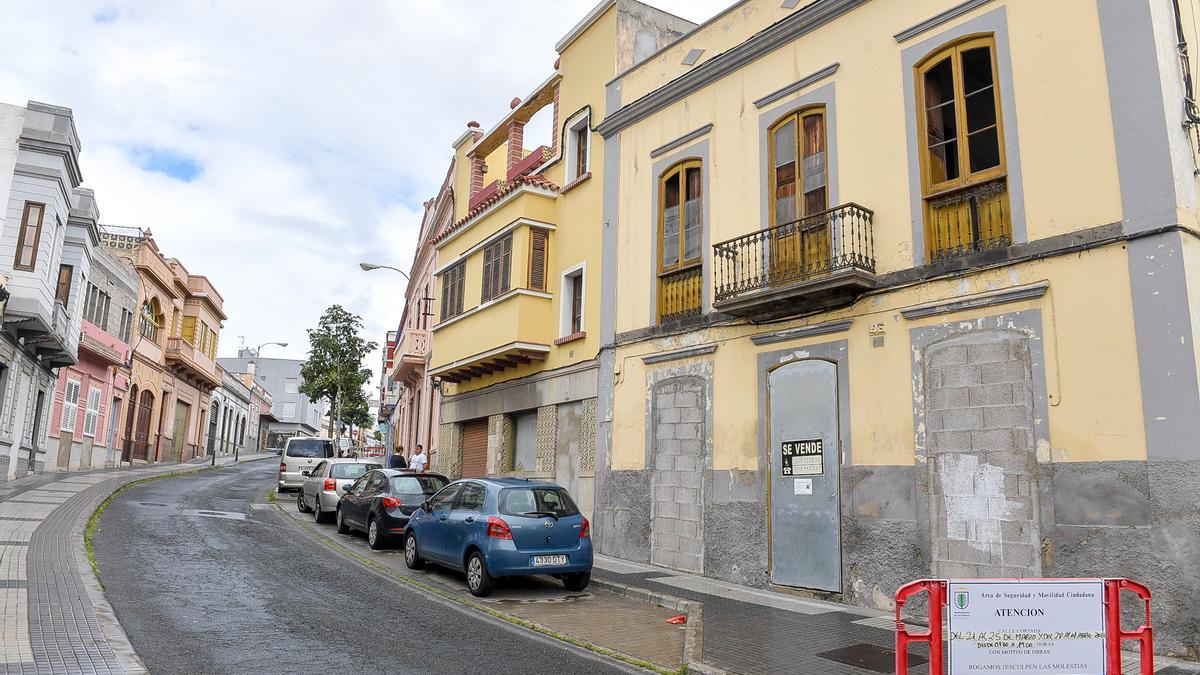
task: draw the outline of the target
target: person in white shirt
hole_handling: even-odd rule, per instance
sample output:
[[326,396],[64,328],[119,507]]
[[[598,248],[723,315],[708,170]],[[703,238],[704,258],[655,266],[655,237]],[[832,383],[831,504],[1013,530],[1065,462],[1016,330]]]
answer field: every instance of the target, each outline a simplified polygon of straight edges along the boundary
[[416,449],[416,453],[409,459],[409,470],[420,472],[425,471],[428,463],[428,459],[421,444],[417,444]]

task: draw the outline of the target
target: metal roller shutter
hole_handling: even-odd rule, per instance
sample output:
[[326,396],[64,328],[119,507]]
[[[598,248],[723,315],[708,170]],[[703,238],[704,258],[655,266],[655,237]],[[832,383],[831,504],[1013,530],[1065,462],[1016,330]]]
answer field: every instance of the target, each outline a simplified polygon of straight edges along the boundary
[[476,477],[486,476],[487,464],[488,423],[486,418],[464,423],[462,433],[462,478]]

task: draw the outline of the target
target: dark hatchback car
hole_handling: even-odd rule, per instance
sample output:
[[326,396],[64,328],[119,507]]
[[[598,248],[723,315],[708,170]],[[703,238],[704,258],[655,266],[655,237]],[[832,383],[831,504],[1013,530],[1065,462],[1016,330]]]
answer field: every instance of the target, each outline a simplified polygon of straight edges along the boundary
[[387,547],[393,539],[402,536],[411,516],[424,501],[447,485],[449,481],[446,477],[436,473],[389,469],[377,469],[366,473],[348,487],[337,504],[336,519],[338,533],[346,534],[354,530],[360,530],[366,533],[369,546],[376,550]]

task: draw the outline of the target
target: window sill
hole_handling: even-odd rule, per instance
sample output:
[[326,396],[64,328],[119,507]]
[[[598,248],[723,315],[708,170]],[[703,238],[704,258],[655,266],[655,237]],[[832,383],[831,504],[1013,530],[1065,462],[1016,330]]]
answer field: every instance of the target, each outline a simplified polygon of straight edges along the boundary
[[586,331],[581,331],[563,336],[554,340],[553,344],[557,346],[584,339],[586,338]]
[[573,180],[559,190],[559,195],[564,194],[591,178],[592,174],[588,171]]

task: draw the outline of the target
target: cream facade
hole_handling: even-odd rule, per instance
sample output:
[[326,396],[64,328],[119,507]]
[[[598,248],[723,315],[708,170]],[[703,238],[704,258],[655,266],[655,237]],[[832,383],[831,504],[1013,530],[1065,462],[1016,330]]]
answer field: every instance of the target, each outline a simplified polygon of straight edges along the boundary
[[[523,99],[514,99],[510,114],[485,132],[474,122],[455,144],[454,221],[430,240],[436,251],[436,304],[428,372],[441,382],[439,469],[456,476],[509,475],[550,478],[569,487],[585,513],[592,514],[595,465],[596,355],[600,347],[599,322],[602,288],[599,279],[605,153],[594,130],[606,103],[604,83],[694,25],[635,1],[602,2],[555,46],[560,56],[551,75]],[[546,144],[528,147],[524,126],[541,110],[551,111],[551,137]]]
[[[594,107],[603,157],[602,260],[598,319],[596,541],[602,553],[762,587],[796,588],[858,605],[889,609],[897,586],[915,578],[1129,576],[1154,588],[1158,649],[1194,657],[1200,652],[1199,505],[1182,496],[1200,491],[1200,347],[1195,110],[1179,57],[1173,3],[1108,0],[824,1],[809,3],[745,0],[609,81],[603,107]],[[1190,26],[1195,3],[1183,2],[1183,25]]]
[[191,274],[178,259],[165,257],[159,250],[150,230],[134,227],[103,226],[101,240],[113,252],[133,265],[142,280],[133,335],[131,378],[122,434],[123,461],[186,461],[206,453],[205,441],[209,419],[210,394],[221,384],[221,372],[216,363],[217,342],[225,318],[222,296],[205,276]]

